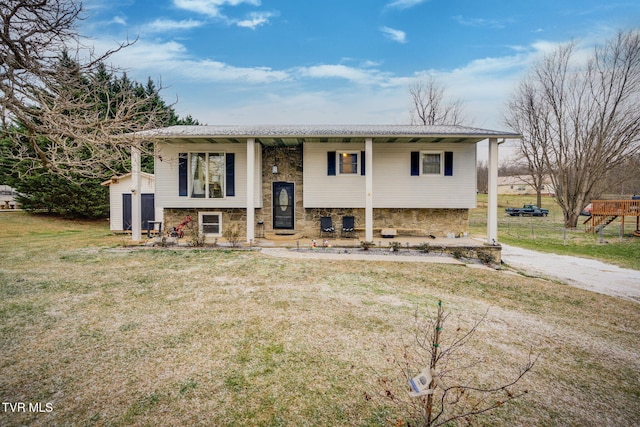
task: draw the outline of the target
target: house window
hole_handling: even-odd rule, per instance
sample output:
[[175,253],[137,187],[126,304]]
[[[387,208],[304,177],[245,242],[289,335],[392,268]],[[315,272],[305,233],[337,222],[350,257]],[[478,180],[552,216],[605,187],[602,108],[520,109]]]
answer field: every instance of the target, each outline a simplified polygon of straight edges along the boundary
[[219,212],[199,212],[199,229],[201,234],[205,236],[221,236],[222,232],[222,214]]
[[190,194],[192,198],[223,198],[225,193],[225,153],[190,153],[189,166],[190,164]]
[[442,152],[421,152],[421,175],[442,175]]
[[339,164],[339,173],[342,175],[357,175],[359,172],[359,166],[358,168],[359,160],[359,152],[338,152]]

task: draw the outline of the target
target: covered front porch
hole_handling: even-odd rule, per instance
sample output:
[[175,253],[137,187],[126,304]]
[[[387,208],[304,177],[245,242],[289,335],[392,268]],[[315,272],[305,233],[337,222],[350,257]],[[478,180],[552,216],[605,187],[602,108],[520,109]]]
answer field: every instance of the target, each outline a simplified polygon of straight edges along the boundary
[[[408,210],[427,209],[470,209],[475,203],[475,147],[478,142],[488,140],[489,180],[487,230],[485,245],[497,245],[497,191],[498,145],[507,138],[518,138],[516,134],[455,126],[341,126],[181,126],[139,133],[144,139],[171,145],[196,145],[202,148],[206,144],[224,146],[236,153],[237,159],[242,158],[242,175],[236,175],[237,182],[235,197],[203,201],[221,224],[226,224],[225,215],[241,218],[244,241],[251,245],[265,238],[265,243],[277,240],[278,233],[260,233],[260,228],[266,224],[275,229],[279,218],[275,215],[276,207],[294,208],[288,216],[291,231],[279,233],[309,237],[315,234],[300,230],[311,222],[305,218],[309,209],[359,209],[361,231],[358,241],[377,242],[377,227],[386,226],[376,219],[376,211],[400,209]],[[456,178],[412,178],[423,173],[423,162],[416,156],[435,151],[442,168],[439,176]],[[447,188],[434,184],[427,188],[437,189],[436,201],[422,197],[418,203],[414,184],[429,179],[433,182],[448,182]],[[336,151],[354,159],[351,171],[354,177],[342,178],[342,172],[326,167],[327,162],[335,165]],[[182,199],[174,198],[160,206],[185,209],[202,209],[195,199],[187,197]],[[137,152],[132,150],[134,211],[138,192],[136,185],[140,163]],[[452,174],[450,169],[451,157],[460,147],[474,147],[473,151],[463,148],[465,154],[455,158],[458,169]],[[298,174],[304,169],[303,181],[283,173],[283,162],[290,164]],[[302,152],[297,147],[304,147],[304,164],[290,161],[293,152]],[[278,151],[273,151],[274,159],[270,158],[270,147],[284,147],[290,149],[286,157],[277,155]],[[140,225],[133,223],[132,240],[139,240],[141,235]],[[463,187],[466,194],[462,203],[456,195]],[[280,205],[281,193],[293,198]],[[344,186],[336,182],[347,182],[360,184]],[[395,147],[402,147],[401,159]],[[436,239],[443,238],[443,233],[437,233]],[[399,242],[404,247],[412,242]],[[468,178],[460,179],[461,174]]]

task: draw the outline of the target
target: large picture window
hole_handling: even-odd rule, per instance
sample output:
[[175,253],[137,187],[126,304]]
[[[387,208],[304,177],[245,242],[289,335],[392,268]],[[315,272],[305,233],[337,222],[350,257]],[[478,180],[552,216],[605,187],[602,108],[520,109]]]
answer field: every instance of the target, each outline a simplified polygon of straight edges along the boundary
[[223,198],[225,193],[225,153],[190,153],[189,163],[190,167],[190,196],[193,198]]

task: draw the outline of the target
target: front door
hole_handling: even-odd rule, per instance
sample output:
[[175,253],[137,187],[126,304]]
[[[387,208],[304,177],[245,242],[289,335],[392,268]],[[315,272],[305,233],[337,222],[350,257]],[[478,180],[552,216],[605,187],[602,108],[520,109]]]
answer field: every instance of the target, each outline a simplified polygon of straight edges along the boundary
[[286,229],[290,230],[294,229],[294,212],[295,208],[294,195],[294,183],[280,182],[273,182],[273,229]]

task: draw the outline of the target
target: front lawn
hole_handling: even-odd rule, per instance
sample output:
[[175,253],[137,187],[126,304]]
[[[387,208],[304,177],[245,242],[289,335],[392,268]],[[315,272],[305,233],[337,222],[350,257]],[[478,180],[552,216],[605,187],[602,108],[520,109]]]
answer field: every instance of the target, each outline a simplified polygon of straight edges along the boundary
[[[39,412],[0,412],[0,425],[66,425],[365,426],[397,425],[408,419],[400,400],[408,400],[406,383],[391,360],[415,342],[409,332],[416,311],[433,314],[440,299],[451,314],[442,332],[444,339],[470,326],[488,310],[487,318],[480,324],[474,341],[462,349],[461,357],[480,356],[485,363],[466,370],[470,379],[486,385],[510,379],[531,352],[541,355],[532,372],[517,385],[528,394],[475,420],[473,425],[496,426],[529,425],[634,425],[640,412],[640,305],[547,281],[463,266],[378,262],[275,259],[254,251],[149,249],[125,248],[123,238],[111,236],[105,222],[70,222],[18,213],[0,213],[0,320],[0,397],[3,402],[41,404]],[[399,400],[384,400],[378,379],[387,379]]]

